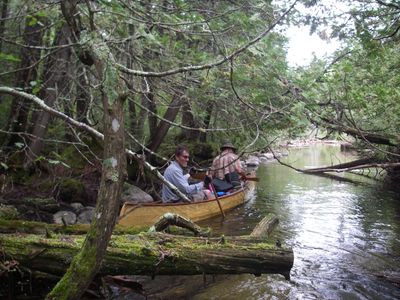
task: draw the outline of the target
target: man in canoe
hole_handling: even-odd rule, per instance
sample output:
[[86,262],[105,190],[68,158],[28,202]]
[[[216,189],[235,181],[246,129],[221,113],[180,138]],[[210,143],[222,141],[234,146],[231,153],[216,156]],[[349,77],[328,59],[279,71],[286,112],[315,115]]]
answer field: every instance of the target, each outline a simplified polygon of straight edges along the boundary
[[[209,190],[204,189],[204,182],[193,184],[188,183],[189,174],[184,175],[184,169],[187,168],[188,163],[189,159],[189,150],[185,145],[180,145],[176,147],[174,159],[164,172],[164,178],[174,185],[183,193],[187,195],[190,200],[194,201],[198,201],[205,200],[211,198]],[[162,189],[162,201],[165,203],[174,203],[182,201],[167,185],[163,184]]]
[[229,183],[234,187],[238,187],[241,186],[240,176],[245,177],[245,173],[243,172],[239,158],[235,153],[236,148],[230,141],[226,141],[220,146],[221,153],[214,159],[211,167],[210,174],[213,178],[217,178],[221,180],[224,180]]

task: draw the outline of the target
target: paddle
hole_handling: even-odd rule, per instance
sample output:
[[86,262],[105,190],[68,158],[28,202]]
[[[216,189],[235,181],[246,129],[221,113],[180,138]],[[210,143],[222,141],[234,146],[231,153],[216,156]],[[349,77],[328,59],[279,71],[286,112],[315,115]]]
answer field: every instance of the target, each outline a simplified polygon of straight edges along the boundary
[[220,210],[223,217],[224,219],[225,217],[225,215],[221,205],[219,199],[217,192],[215,189],[214,185],[211,182],[209,185],[210,190],[211,189],[214,194]]
[[252,181],[259,182],[259,178],[257,177],[251,177],[243,176],[242,175],[241,180],[246,181]]

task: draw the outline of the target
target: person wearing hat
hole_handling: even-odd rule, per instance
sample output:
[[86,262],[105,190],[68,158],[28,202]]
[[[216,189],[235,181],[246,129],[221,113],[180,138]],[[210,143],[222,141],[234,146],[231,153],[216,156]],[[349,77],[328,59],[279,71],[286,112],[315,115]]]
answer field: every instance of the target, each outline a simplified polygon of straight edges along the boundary
[[221,180],[224,180],[236,187],[241,185],[240,177],[243,173],[238,155],[235,154],[236,147],[229,141],[225,141],[220,147],[221,153],[214,159],[211,167],[210,174],[213,178],[217,178]]

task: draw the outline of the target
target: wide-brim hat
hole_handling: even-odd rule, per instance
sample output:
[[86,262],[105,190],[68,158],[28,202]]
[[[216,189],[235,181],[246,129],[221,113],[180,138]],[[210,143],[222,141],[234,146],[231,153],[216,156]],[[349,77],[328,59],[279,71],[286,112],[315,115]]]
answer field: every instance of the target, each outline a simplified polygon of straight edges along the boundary
[[231,143],[232,142],[226,141],[220,146],[221,151],[223,149],[229,148],[234,150],[238,149]]

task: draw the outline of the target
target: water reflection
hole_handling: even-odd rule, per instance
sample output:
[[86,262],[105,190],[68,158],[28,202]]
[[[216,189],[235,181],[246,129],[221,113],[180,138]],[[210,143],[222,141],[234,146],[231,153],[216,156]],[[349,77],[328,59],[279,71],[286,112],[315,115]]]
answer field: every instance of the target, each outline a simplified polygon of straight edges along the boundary
[[[260,167],[258,173],[259,181],[256,200],[229,213],[224,221],[219,218],[203,223],[213,227],[214,231],[228,235],[240,235],[249,233],[263,216],[270,212],[276,214],[281,221],[271,240],[277,239],[294,248],[295,260],[291,275],[291,282],[278,275],[264,275],[260,277],[244,275],[217,277],[216,281],[199,290],[189,292],[182,298],[200,299],[400,299],[400,203],[398,194],[382,189],[377,182],[354,174],[334,174],[360,184],[355,184],[324,177],[301,174],[275,162]],[[326,146],[293,150],[285,161],[299,168],[329,165],[346,162],[355,158],[350,155],[341,153],[338,147]]]

